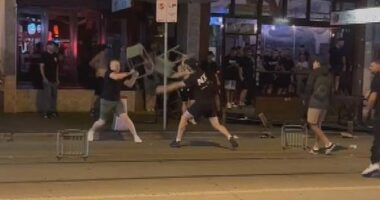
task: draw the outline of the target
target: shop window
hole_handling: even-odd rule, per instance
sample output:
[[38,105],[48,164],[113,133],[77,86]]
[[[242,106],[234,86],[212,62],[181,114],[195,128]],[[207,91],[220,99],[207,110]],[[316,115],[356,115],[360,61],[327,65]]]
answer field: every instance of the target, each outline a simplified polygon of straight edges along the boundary
[[310,19],[313,21],[330,21],[331,5],[331,0],[311,0],[311,8]]
[[287,16],[293,18],[297,18],[304,19],[306,18],[307,6],[307,1],[305,0],[288,0],[287,9]]
[[231,0],[214,0],[216,1],[212,1],[211,6],[211,13],[216,14],[229,14],[230,10]]
[[42,47],[43,40],[42,31],[41,15],[25,14],[21,14],[18,16],[17,41],[17,88],[35,88],[40,86],[39,79],[40,81],[39,72],[39,65],[41,57],[39,52],[42,52],[43,45]]
[[247,16],[256,17],[257,15],[257,10],[258,0],[235,0],[235,9],[234,11],[235,15],[240,16]]
[[263,1],[262,14],[264,16],[280,16],[282,12],[283,0],[265,0]]
[[304,46],[311,56],[316,56],[320,57],[323,61],[328,61],[328,56],[331,34],[330,28],[310,27],[289,26],[285,25],[263,25],[262,28],[262,39],[261,39],[264,51],[265,52],[271,52],[275,50],[280,51],[280,52],[284,50],[289,51],[295,61],[297,61],[299,53],[300,46]]

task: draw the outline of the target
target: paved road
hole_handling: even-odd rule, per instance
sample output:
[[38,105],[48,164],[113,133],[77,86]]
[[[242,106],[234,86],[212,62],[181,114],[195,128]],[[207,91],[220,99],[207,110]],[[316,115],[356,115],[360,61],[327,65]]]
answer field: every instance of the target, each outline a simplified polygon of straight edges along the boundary
[[[368,151],[371,140],[370,136],[362,136],[356,139],[348,139],[332,138],[341,145],[341,149],[330,156],[308,154],[301,150],[288,150],[284,151],[280,148],[279,139],[260,139],[253,137],[243,137],[239,139],[241,146],[238,151],[231,151],[226,141],[221,137],[214,136],[200,137],[189,136],[185,142],[185,146],[180,149],[171,149],[167,147],[169,140],[151,137],[147,138],[143,144],[133,144],[128,137],[126,141],[116,141],[112,140],[92,142],[91,147],[91,157],[86,161],[75,158],[70,158],[59,161],[55,160],[55,138],[51,136],[31,137],[16,137],[15,141],[10,143],[0,142],[0,199],[40,200],[51,199],[87,200],[98,199],[110,200],[115,199],[136,199],[147,200],[176,199],[238,200],[266,199],[270,200],[297,199],[305,199],[309,200],[320,199],[378,199],[380,195],[380,179],[364,179],[359,176],[360,172],[368,163]],[[358,144],[358,149],[346,148],[351,144]]]

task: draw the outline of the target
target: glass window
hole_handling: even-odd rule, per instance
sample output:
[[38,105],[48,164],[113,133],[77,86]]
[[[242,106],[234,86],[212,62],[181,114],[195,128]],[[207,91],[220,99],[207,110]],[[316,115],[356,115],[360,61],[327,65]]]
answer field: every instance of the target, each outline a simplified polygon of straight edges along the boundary
[[282,0],[264,0],[263,2],[262,15],[265,16],[279,16],[281,14],[283,2]]
[[42,51],[43,45],[42,47],[43,40],[42,31],[41,15],[29,14],[20,14],[18,17],[18,26],[17,49],[17,87],[21,89],[33,88],[37,88],[42,87],[42,82],[40,82],[39,64],[41,58],[40,54]]
[[307,6],[307,1],[305,0],[288,0],[287,11],[287,16],[293,18],[299,18],[304,19],[306,18]]
[[252,16],[256,17],[257,15],[257,8],[258,0],[235,0],[235,15],[248,16]]
[[331,5],[331,0],[312,0],[311,3],[311,8],[310,19],[313,21],[330,21]]
[[211,4],[211,13],[216,14],[229,14],[230,7],[231,1],[232,0],[214,0]]

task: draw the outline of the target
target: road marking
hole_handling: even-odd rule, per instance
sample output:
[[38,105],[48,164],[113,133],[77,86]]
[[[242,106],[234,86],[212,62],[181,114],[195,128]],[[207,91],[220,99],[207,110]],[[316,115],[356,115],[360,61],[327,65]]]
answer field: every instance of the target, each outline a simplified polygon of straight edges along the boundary
[[374,190],[380,190],[380,185],[376,186],[358,186],[336,187],[315,187],[293,188],[284,188],[262,189],[242,190],[238,190],[208,191],[186,192],[169,192],[165,193],[143,194],[135,194],[113,195],[102,195],[80,196],[71,196],[49,197],[43,197],[21,198],[0,198],[0,200],[87,200],[110,199],[124,199],[133,198],[131,199],[140,198],[147,198],[168,197],[175,196],[179,197],[183,196],[195,196],[212,195],[245,194],[273,193],[276,192],[284,193],[289,192],[307,192],[339,191],[351,191]]

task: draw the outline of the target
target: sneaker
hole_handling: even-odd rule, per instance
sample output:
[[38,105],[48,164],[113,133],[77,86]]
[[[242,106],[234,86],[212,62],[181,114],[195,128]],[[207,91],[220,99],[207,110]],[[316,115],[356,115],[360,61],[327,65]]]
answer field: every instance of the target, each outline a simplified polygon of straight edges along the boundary
[[50,115],[47,113],[45,113],[41,116],[45,119],[50,119]]
[[230,143],[233,149],[237,148],[239,145],[235,139],[233,135],[229,140]]
[[319,149],[312,149],[308,152],[315,155],[319,154]]
[[226,107],[229,109],[233,107],[232,106],[231,103],[227,103]]
[[94,140],[94,136],[95,132],[94,131],[90,129],[87,134],[87,139],[90,143],[91,142]]
[[364,170],[361,174],[363,177],[371,177],[373,174],[378,173],[380,172],[380,165],[377,163],[373,164],[370,164],[369,167]]
[[135,136],[134,137],[134,142],[137,143],[142,143],[142,139],[137,135]]
[[232,108],[237,108],[239,106],[234,103],[233,103],[231,104]]
[[50,117],[53,118],[55,118],[59,116],[57,112],[52,112],[51,114],[50,112]]
[[192,124],[195,125],[197,125],[197,123],[194,118],[192,118],[188,121]]
[[326,155],[328,155],[336,148],[336,144],[332,143],[331,144],[329,147],[326,147],[325,152]]
[[180,148],[181,146],[180,142],[175,140],[174,140],[170,143],[170,147],[173,148]]

